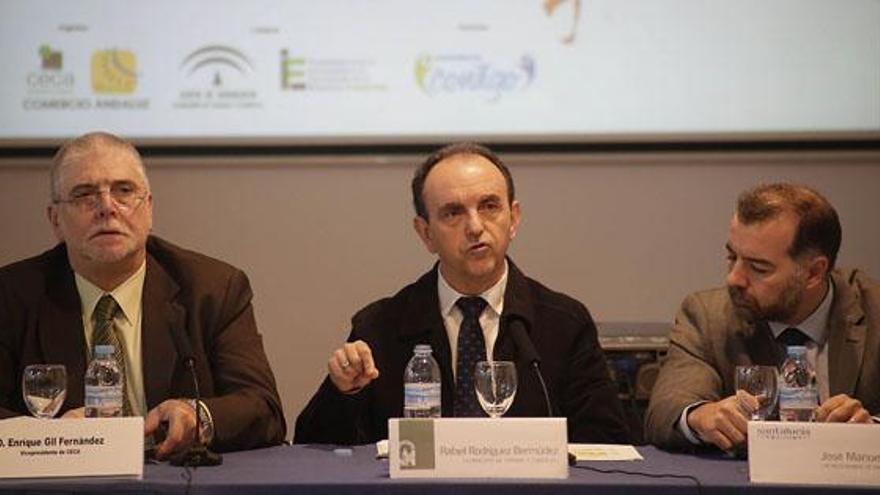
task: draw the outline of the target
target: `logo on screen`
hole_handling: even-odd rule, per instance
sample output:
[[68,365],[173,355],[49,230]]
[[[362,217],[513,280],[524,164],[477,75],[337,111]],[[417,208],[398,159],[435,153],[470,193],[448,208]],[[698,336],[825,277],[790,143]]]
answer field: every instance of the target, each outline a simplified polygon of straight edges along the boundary
[[39,70],[34,70],[27,73],[26,78],[28,93],[32,95],[59,94],[66,94],[72,92],[74,86],[75,78],[73,73],[63,71],[63,56],[62,51],[47,44],[41,44],[36,51],[39,62]]
[[306,62],[304,57],[298,56],[293,56],[289,54],[288,50],[285,49],[281,51],[281,88],[291,90],[302,90],[306,89]]
[[436,55],[426,54],[416,59],[414,69],[415,80],[418,87],[425,93],[431,96],[444,95],[479,95],[491,102],[497,101],[505,94],[522,91],[530,87],[536,76],[536,63],[532,56],[525,54],[515,60],[503,62],[487,59],[481,55],[469,54]]
[[384,82],[384,77],[379,73],[377,60],[369,58],[344,57],[336,58],[315,58],[293,53],[287,49],[281,49],[280,54],[280,86],[282,90],[295,91],[326,91],[362,93],[367,92],[383,92],[388,90],[388,84]]
[[208,109],[225,110],[229,109],[244,110],[262,108],[258,90],[249,79],[254,71],[254,65],[249,57],[243,52],[232,46],[220,44],[211,44],[199,47],[187,54],[180,63],[180,89],[178,98],[171,103],[173,107],[180,110],[195,110]]
[[54,50],[48,45],[45,44],[40,46],[38,50],[41,62],[41,68],[45,70],[61,70],[63,63],[63,56],[61,50]]
[[230,73],[245,76],[253,71],[253,65],[248,57],[240,51],[232,47],[223,45],[208,45],[197,49],[186,56],[179,67],[184,71],[188,77],[194,77],[206,74],[210,79],[210,84],[215,87],[222,87]]
[[137,57],[131,50],[107,49],[105,50],[98,50],[93,53],[91,61],[91,68],[92,88],[95,93],[104,94],[126,94],[133,93],[137,86]]

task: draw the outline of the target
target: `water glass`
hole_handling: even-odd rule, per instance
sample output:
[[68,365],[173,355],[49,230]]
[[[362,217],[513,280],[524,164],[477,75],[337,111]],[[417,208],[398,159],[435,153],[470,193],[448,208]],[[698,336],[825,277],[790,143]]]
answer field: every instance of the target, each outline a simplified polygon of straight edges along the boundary
[[484,411],[492,418],[497,418],[505,414],[513,402],[517,388],[517,375],[514,363],[509,361],[481,361],[476,364],[474,378],[475,388],[479,402]]
[[56,364],[33,364],[25,367],[22,379],[22,393],[24,401],[32,415],[38,418],[45,419],[53,418],[58,412],[66,399],[66,369],[64,365]]
[[736,366],[735,383],[738,407],[745,413],[749,420],[765,421],[775,407],[778,399],[778,376],[777,369],[772,366],[748,365],[748,366]]

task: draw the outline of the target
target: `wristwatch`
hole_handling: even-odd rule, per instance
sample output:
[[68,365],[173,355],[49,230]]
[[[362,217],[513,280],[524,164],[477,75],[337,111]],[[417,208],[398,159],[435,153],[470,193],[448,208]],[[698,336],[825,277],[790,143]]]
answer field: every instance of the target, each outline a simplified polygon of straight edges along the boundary
[[214,428],[212,416],[204,402],[193,399],[187,399],[187,403],[200,414],[198,419],[200,425],[199,438],[201,443],[206,446],[210,444],[213,439],[214,433]]

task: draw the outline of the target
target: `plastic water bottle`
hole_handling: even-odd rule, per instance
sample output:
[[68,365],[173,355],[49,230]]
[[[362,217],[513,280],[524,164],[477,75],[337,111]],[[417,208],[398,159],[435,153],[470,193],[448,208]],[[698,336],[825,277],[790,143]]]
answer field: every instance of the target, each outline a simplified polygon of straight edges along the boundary
[[814,420],[814,412],[818,404],[818,393],[816,382],[815,372],[806,357],[806,346],[789,346],[787,350],[787,358],[782,364],[779,381],[779,413],[781,421],[795,421],[808,422]]
[[123,415],[123,382],[124,378],[114,357],[114,347],[110,345],[97,345],[94,350],[94,356],[87,368],[85,376],[85,416],[102,418],[107,417],[118,417]]
[[441,416],[441,378],[439,366],[432,355],[431,345],[415,345],[414,354],[407,366],[404,373],[404,418],[436,418]]

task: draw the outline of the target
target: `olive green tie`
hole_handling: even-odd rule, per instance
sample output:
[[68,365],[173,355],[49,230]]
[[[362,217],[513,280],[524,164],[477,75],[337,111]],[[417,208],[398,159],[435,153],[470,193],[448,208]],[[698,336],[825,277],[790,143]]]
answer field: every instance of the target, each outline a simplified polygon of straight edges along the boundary
[[126,366],[125,351],[117,329],[114,323],[114,318],[116,314],[120,309],[119,305],[111,295],[105,294],[99,301],[94,311],[95,325],[93,333],[93,347],[99,345],[112,345],[114,349],[114,358],[119,368],[122,377],[123,391],[123,416],[131,416],[132,410],[127,393]]

